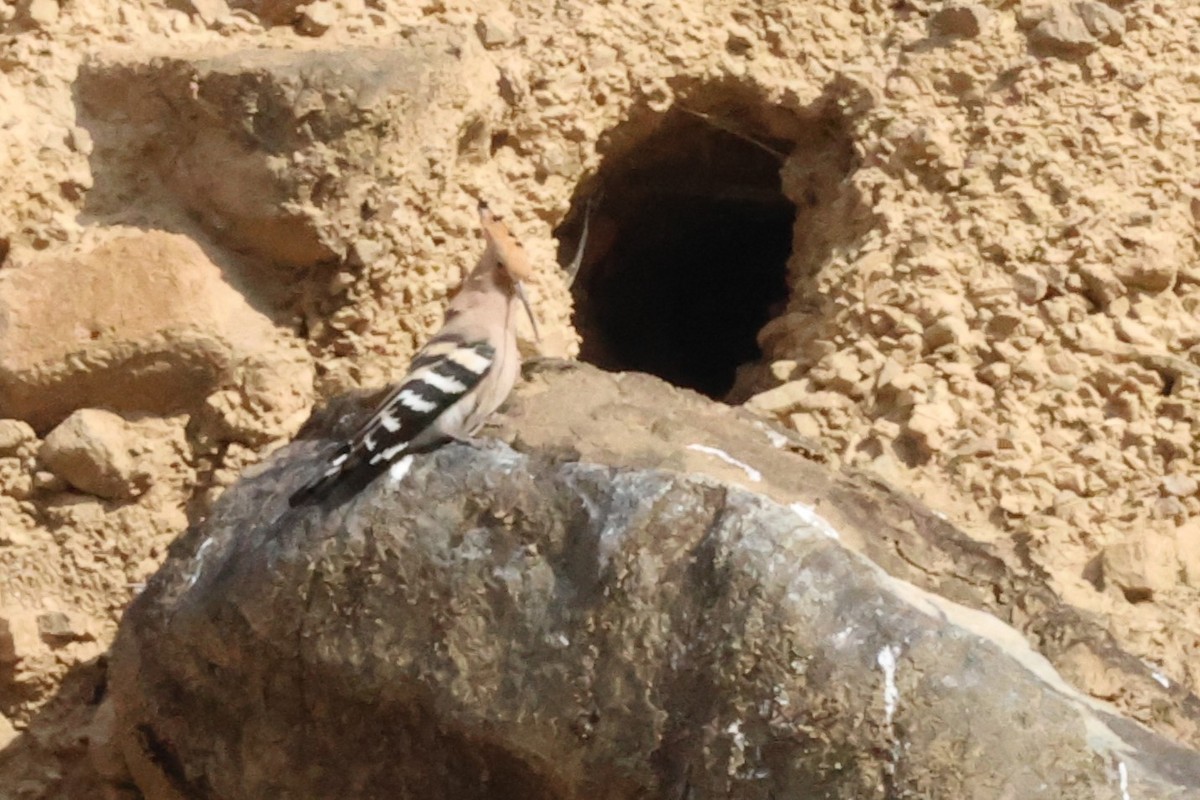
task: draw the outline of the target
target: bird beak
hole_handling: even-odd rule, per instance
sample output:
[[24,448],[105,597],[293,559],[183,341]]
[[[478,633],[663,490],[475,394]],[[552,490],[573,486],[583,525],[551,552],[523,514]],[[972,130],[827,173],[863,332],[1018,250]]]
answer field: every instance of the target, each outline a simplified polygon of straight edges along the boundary
[[521,281],[514,281],[515,290],[517,295],[525,309],[532,327],[534,337],[536,342],[541,343],[539,331],[528,299]]

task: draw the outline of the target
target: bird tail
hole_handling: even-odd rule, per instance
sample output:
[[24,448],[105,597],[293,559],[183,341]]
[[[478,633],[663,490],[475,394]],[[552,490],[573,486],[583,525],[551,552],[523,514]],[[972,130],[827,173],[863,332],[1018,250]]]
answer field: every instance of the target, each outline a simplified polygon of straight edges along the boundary
[[352,448],[348,445],[344,445],[328,460],[325,471],[307,482],[289,496],[289,506],[293,508],[308,503],[323,500],[341,482],[348,473],[353,473],[362,459],[351,460]]
[[288,502],[290,507],[294,508],[312,502],[320,501],[331,491],[340,475],[323,475],[307,483],[291,494]]

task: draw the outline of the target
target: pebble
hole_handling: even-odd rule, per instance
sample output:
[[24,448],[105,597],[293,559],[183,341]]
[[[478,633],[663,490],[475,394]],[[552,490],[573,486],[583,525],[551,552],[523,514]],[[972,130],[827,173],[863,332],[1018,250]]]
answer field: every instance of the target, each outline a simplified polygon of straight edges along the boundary
[[32,427],[23,421],[12,419],[0,419],[0,456],[16,456],[25,455],[38,440]]
[[992,12],[985,6],[978,4],[968,4],[966,5],[951,5],[936,12],[930,20],[931,28],[936,35],[963,38],[974,38],[980,35],[991,16]]
[[137,433],[118,415],[99,409],[82,409],[72,414],[48,434],[39,451],[39,458],[46,468],[80,491],[110,500],[130,499],[143,493],[149,486],[150,474],[132,455],[139,443]]
[[328,31],[335,23],[338,17],[337,10],[332,3],[327,0],[319,0],[299,8],[299,16],[296,23],[296,30],[303,35],[315,37],[319,37]]

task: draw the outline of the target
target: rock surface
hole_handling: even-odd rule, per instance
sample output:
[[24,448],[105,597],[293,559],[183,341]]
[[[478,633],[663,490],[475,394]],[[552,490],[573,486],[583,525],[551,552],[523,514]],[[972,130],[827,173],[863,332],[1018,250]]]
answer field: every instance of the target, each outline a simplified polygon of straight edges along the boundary
[[[704,170],[738,142],[766,158],[765,193],[796,208],[779,230],[792,245],[779,301],[759,335],[764,357],[742,364],[733,403],[782,385],[787,407],[763,413],[787,429],[819,439],[827,463],[865,470],[915,494],[954,525],[881,496],[878,516],[896,514],[913,538],[896,540],[888,570],[900,569],[929,532],[962,530],[951,553],[916,561],[961,602],[977,602],[1015,624],[1072,682],[1166,734],[1200,746],[1184,708],[1200,680],[1200,451],[1200,272],[1194,250],[1200,215],[1197,64],[1200,6],[1193,2],[1042,0],[1020,3],[793,3],[662,1],[655,4],[330,0],[337,16],[318,39],[297,29],[303,0],[0,0],[0,276],[53,260],[67,276],[99,247],[131,235],[190,238],[233,292],[234,326],[275,328],[216,385],[175,405],[174,383],[116,384],[131,375],[105,337],[82,347],[83,362],[49,361],[23,373],[36,397],[16,411],[0,387],[0,417],[20,416],[40,437],[78,407],[164,413],[151,489],[120,506],[78,492],[36,462],[37,438],[0,457],[0,615],[18,617],[58,609],[84,617],[97,638],[50,649],[35,636],[18,665],[0,671],[0,711],[18,733],[0,759],[0,785],[31,799],[97,796],[74,776],[104,671],[100,661],[122,610],[179,532],[206,513],[215,495],[292,434],[314,401],[389,382],[439,321],[445,298],[478,251],[471,207],[480,195],[503,207],[539,266],[534,293],[547,354],[571,353],[579,340],[553,255],[570,260],[585,207],[594,211],[585,262],[624,248],[628,231],[610,221],[637,190],[741,197],[743,171],[705,189]],[[21,347],[80,340],[68,323],[85,305],[68,279],[25,311],[37,326]],[[402,83],[372,99],[373,75],[428,51],[431,79],[412,101]],[[1108,628],[1110,640],[1084,634],[1022,588],[1034,582]],[[149,358],[185,385],[196,349],[185,336]],[[679,161],[699,166],[659,186],[637,178]],[[164,247],[165,262],[214,273],[179,247]],[[681,117],[708,135],[662,138]],[[687,451],[696,463],[742,472],[709,452]],[[120,293],[113,308],[151,305],[135,290]],[[658,213],[653,224],[678,231],[688,216]],[[704,366],[713,354],[692,344],[680,358]]]
[[[833,492],[819,512],[803,501],[785,505],[715,477],[668,468],[713,456],[749,483],[780,494],[794,477],[759,458],[748,464],[723,450],[714,420],[724,416],[729,440],[744,443],[754,423],[723,408],[705,417],[683,403],[639,409],[648,435],[627,435],[635,406],[618,402],[620,377],[550,368],[541,372],[509,422],[522,449],[452,445],[416,461],[405,476],[384,475],[341,504],[286,510],[286,495],[317,467],[311,457],[325,445],[295,444],[226,493],[209,520],[186,535],[124,620],[110,669],[112,714],[97,755],[104,764],[124,764],[140,789],[157,797],[320,797],[348,789],[358,796],[441,797],[783,797],[810,793],[847,798],[906,796],[1094,798],[1122,790],[1147,799],[1200,791],[1200,755],[1169,743],[1073,689],[1012,628],[890,576],[838,539],[890,535],[884,517],[838,525],[871,505],[867,492]],[[572,418],[548,424],[537,403],[561,403],[571,391],[594,398]],[[767,443],[762,451],[833,483],[837,478]],[[618,457],[603,466],[568,450],[572,439]],[[662,446],[708,430],[703,450]],[[327,417],[339,431],[362,415],[334,410]]]
[[[164,413],[184,409],[198,411],[205,396],[239,380],[243,386],[262,385],[258,401],[259,428],[295,428],[310,398],[311,367],[292,341],[230,285],[222,271],[191,238],[166,233],[125,231],[76,254],[33,257],[0,273],[0,409],[45,431],[77,408],[103,406],[116,410]],[[269,359],[271,380],[256,377]]]
[[[811,507],[836,526],[842,543],[880,565],[890,574],[973,609],[986,611],[1018,629],[1070,682],[1092,696],[1114,703],[1124,713],[1182,742],[1200,741],[1200,698],[1121,648],[1102,623],[1062,601],[1043,572],[1033,568],[1020,550],[976,540],[936,513],[869,474],[853,471],[831,472],[819,464],[832,460],[829,451],[815,441],[796,436],[741,411],[709,402],[644,374],[611,375],[583,366],[566,366],[549,362],[531,366],[499,424],[499,435],[519,450],[547,451],[567,457],[616,466],[702,472],[767,496],[784,505]],[[1175,566],[1175,545],[1155,550],[1158,573]]]
[[1086,54],[1102,44],[1118,44],[1125,32],[1125,20],[1120,12],[1097,0],[1084,0],[1073,2],[1053,2],[1045,7],[1044,15],[1037,21],[1030,34],[1030,42],[1048,52],[1066,56]]
[[139,459],[144,453],[135,427],[128,424],[118,415],[99,409],[83,409],[75,412],[48,434],[39,452],[39,458],[51,471],[79,490],[106,499],[130,499],[144,492],[149,486],[152,476],[151,464]]

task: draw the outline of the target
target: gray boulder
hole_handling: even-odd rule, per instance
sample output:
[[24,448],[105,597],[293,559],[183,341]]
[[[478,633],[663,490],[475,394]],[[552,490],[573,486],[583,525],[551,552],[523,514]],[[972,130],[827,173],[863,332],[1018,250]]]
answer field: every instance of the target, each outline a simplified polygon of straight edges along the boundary
[[[227,492],[208,521],[188,532],[126,616],[112,656],[106,730],[97,739],[97,761],[113,781],[129,781],[154,797],[675,798],[746,797],[1164,798],[1200,795],[1200,758],[1073,689],[1018,632],[990,616],[891,576],[845,543],[870,538],[845,520],[848,494],[818,511],[767,478],[766,466],[718,439],[747,440],[756,423],[733,410],[649,386],[651,380],[550,367],[535,371],[498,432],[515,444],[451,445],[414,461],[406,475],[386,474],[341,504],[287,510],[286,495],[313,473],[324,439],[297,442]],[[701,437],[675,451],[674,459],[710,458],[758,489],[738,487],[734,475],[681,471],[654,454],[664,439]],[[354,404],[328,412],[322,424],[336,435],[355,424]],[[776,459],[820,471],[776,439],[759,432]],[[608,464],[580,457],[579,448],[619,449]],[[591,398],[564,408],[563,397],[576,391]],[[894,522],[881,516],[873,524],[884,537]],[[582,416],[612,435],[588,431]]]

